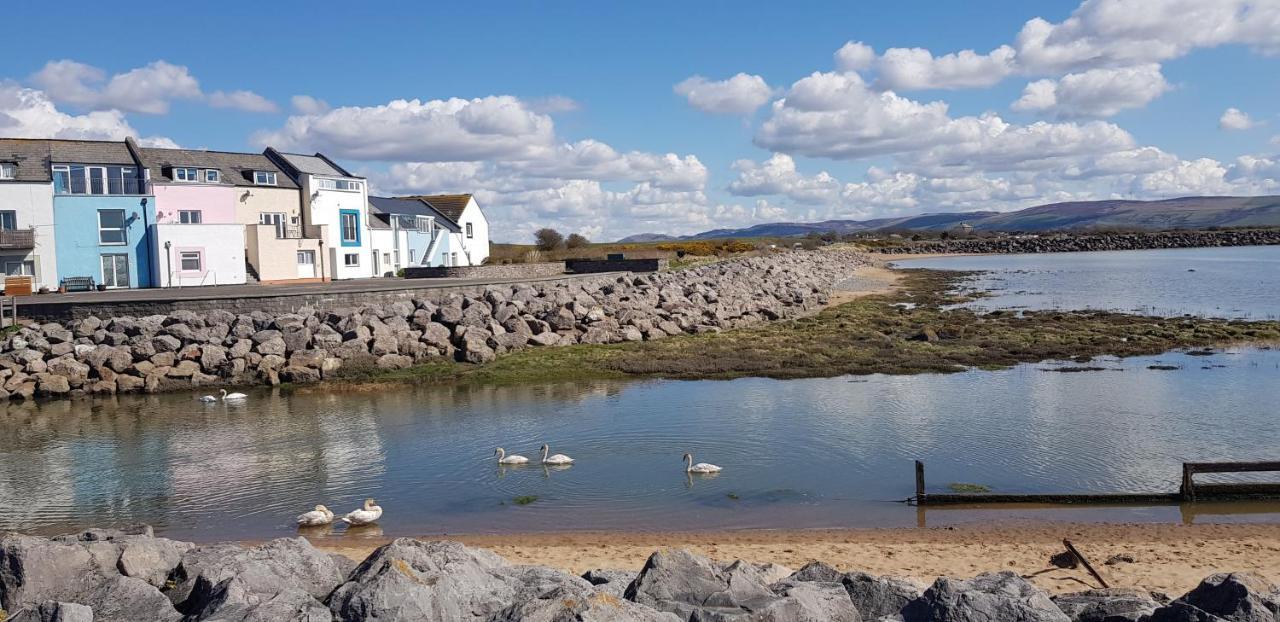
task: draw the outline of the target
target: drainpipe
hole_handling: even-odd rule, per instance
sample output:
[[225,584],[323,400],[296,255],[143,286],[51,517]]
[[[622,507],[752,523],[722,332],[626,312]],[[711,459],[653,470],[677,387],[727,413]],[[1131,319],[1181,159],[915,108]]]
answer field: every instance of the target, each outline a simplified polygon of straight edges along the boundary
[[[148,218],[148,198],[144,196],[141,201],[143,216],[144,234],[147,238],[145,246],[148,262],[148,281],[152,269],[156,261],[155,255],[156,251],[153,240],[156,232],[153,232],[149,223],[151,219]],[[142,287],[142,271],[138,270],[139,286]],[[149,286],[154,287],[154,282]]]
[[168,282],[167,286],[171,288],[172,286],[172,275],[171,248],[171,241],[166,240],[164,244],[166,253],[167,281]]

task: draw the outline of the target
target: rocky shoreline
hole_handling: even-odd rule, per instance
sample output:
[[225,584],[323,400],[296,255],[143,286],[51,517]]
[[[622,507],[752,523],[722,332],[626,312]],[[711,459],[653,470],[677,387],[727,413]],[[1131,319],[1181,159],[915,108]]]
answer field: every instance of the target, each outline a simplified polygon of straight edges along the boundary
[[1106,251],[1268,245],[1280,245],[1280,229],[1259,229],[1255,230],[1151,232],[1139,233],[1059,234],[1029,235],[989,238],[959,238],[943,240],[924,240],[874,248],[873,252],[891,254],[991,253],[995,254]]
[[133,530],[95,530],[52,538],[7,534],[0,538],[0,617],[7,622],[224,621],[411,621],[484,622],[553,621],[724,622],[997,621],[1020,622],[1174,622],[1189,621],[1270,622],[1280,619],[1280,590],[1260,577],[1246,573],[1214,574],[1177,599],[1137,588],[1094,589],[1052,597],[1013,572],[987,573],[968,579],[941,577],[926,587],[907,579],[841,571],[816,561],[796,571],[773,564],[724,563],[677,549],[654,552],[639,572],[601,568],[576,576],[538,565],[513,565],[492,552],[454,542],[395,539],[359,562],[314,548],[305,538],[283,538],[252,547],[229,544],[200,545],[154,537],[149,527]]
[[802,315],[825,305],[834,286],[869,261],[865,255],[848,251],[799,251],[730,260],[682,271],[604,276],[571,282],[492,285],[469,294],[424,292],[423,299],[360,308],[306,309],[287,314],[178,311],[142,317],[85,318],[69,322],[29,325],[8,333],[0,344],[0,400],[190,390],[195,387],[315,382],[373,370],[397,370],[425,362],[453,360],[481,364],[522,348],[653,340],[675,335],[713,332]]

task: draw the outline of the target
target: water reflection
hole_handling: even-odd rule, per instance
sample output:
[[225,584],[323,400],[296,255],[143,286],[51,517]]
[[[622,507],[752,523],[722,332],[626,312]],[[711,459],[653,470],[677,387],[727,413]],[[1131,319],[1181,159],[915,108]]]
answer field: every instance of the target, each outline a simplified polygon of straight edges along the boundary
[[[573,529],[661,529],[683,524],[709,528],[916,525],[916,511],[898,503],[914,490],[911,460],[924,459],[938,491],[951,482],[976,482],[1004,492],[1160,491],[1176,489],[1182,460],[1273,459],[1280,423],[1269,406],[1280,401],[1280,352],[1242,348],[1203,358],[1177,354],[1097,363],[1121,371],[1063,374],[1043,370],[1053,364],[1026,365],[998,372],[777,381],[764,379],[694,382],[597,383],[485,388],[438,387],[339,393],[320,390],[254,392],[245,404],[205,406],[186,396],[149,396],[8,405],[0,421],[0,528],[59,533],[93,525],[151,523],[168,535],[193,539],[260,538],[295,533],[294,516],[318,503],[347,510],[374,496],[386,510],[377,527],[387,535]],[[1025,509],[1055,518],[1182,521],[1178,508],[1111,508],[1101,511]],[[577,459],[573,467],[495,465],[490,451],[498,445],[532,456],[545,441]],[[689,476],[678,457],[688,450],[726,468],[718,477]],[[949,510],[930,521],[986,520],[990,511]],[[353,537],[370,532],[333,527],[334,537]],[[1250,520],[1280,519],[1264,505]],[[1149,370],[1157,361],[1175,365],[1174,371]]]

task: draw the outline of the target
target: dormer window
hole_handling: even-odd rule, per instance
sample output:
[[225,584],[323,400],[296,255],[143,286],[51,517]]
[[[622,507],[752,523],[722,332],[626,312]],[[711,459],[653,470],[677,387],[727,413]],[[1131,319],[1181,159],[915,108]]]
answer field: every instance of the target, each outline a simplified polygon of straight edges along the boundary
[[172,169],[172,176],[175,181],[184,182],[195,182],[199,181],[199,170],[195,168],[180,168],[176,167]]
[[348,180],[321,178],[317,180],[317,187],[321,189],[356,191],[360,191],[360,182]]
[[16,177],[16,164],[11,162],[0,162],[0,180],[14,180]]
[[205,175],[205,183],[220,183],[220,172],[215,169],[208,169],[204,171]]
[[254,183],[257,185],[262,185],[273,186],[277,185],[277,177],[275,172],[267,171],[254,171]]

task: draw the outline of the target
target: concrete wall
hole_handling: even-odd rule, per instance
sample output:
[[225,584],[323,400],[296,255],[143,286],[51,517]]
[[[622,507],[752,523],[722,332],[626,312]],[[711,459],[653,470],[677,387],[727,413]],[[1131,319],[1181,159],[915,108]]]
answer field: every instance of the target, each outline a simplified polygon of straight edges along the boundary
[[504,279],[513,279],[543,277],[564,274],[566,265],[562,262],[548,262],[544,263],[510,264],[487,265],[483,266],[431,267],[418,266],[405,268],[405,278],[411,279],[434,278]]
[[582,273],[618,272],[624,271],[631,272],[653,272],[667,269],[667,259],[650,258],[650,259],[597,260],[587,259],[569,259],[565,261],[565,267],[569,272]]
[[0,251],[0,272],[4,272],[4,261],[33,261],[35,265],[35,288],[48,287],[55,290],[58,282],[54,228],[53,191],[51,183],[34,183],[0,182],[0,210],[12,210],[16,212],[17,227],[21,229],[34,228],[35,249],[13,249]]
[[[122,254],[127,256],[129,268],[129,287],[152,287],[152,247],[150,243],[149,227],[154,221],[154,199],[148,196],[126,195],[55,195],[53,200],[54,208],[54,225],[57,230],[56,256],[59,279],[76,276],[91,276],[98,285],[103,283],[101,256],[105,254]],[[125,211],[127,244],[122,245],[104,245],[99,242],[98,209],[120,209]]]
[[[321,239],[315,238],[292,238],[280,239],[276,238],[275,228],[271,225],[252,224],[244,225],[246,256],[257,272],[258,279],[263,282],[272,283],[302,279],[322,279],[324,256]],[[311,250],[316,258],[311,272],[304,274],[300,271],[297,258],[298,251]]]
[[[183,224],[161,223],[152,226],[157,251],[153,282],[160,287],[187,287],[192,286],[242,284],[246,283],[244,226],[239,224]],[[181,270],[181,252],[198,252],[201,257],[201,269],[193,271]]]
[[179,223],[179,210],[194,210],[202,212],[202,224],[224,224],[240,222],[238,218],[236,204],[237,189],[229,186],[206,184],[155,184],[153,188],[155,199],[156,223]]

